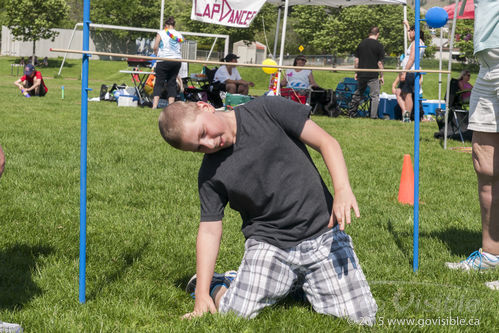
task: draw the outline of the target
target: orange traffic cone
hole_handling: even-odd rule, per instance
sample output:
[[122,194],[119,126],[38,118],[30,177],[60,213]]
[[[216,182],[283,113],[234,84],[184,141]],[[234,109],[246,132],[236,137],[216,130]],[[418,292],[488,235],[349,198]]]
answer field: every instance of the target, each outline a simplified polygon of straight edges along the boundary
[[407,204],[414,205],[414,172],[412,164],[410,154],[405,154],[404,156],[403,165],[400,183],[398,197],[398,201],[403,204]]

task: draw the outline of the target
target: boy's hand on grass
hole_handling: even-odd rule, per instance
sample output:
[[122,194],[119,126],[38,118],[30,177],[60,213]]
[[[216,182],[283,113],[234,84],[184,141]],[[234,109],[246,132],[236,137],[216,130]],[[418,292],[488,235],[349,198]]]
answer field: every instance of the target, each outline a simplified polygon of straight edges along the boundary
[[204,295],[196,295],[194,310],[194,311],[186,314],[182,316],[182,319],[192,319],[194,318],[203,316],[205,313],[209,312],[213,314],[217,312],[215,304],[212,298],[208,295],[202,296]]
[[356,199],[350,187],[344,190],[338,191],[335,190],[335,194],[333,203],[332,214],[329,221],[328,227],[332,228],[336,221],[339,225],[340,230],[344,230],[346,224],[351,224],[351,209],[353,209],[355,216],[359,219],[360,215]]

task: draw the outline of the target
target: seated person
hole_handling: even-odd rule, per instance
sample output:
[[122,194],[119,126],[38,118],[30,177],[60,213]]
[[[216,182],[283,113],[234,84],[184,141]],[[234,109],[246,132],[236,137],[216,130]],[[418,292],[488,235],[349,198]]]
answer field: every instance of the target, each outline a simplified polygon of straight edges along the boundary
[[[286,75],[281,81],[281,86],[287,86],[294,89],[306,89],[310,88],[315,89],[320,89],[318,85],[315,81],[312,71],[307,69],[286,69]],[[297,66],[302,67],[306,65],[307,59],[302,55],[298,55],[294,61],[293,66]]]
[[458,79],[459,93],[460,91],[461,101],[464,103],[469,103],[470,98],[471,94],[471,91],[473,87],[469,82],[470,78],[470,72],[467,70],[463,70],[461,73],[460,77]]
[[[246,81],[242,79],[235,65],[231,65],[227,64],[220,67],[216,72],[214,77],[214,81],[222,83],[225,86],[220,89],[229,93],[234,94],[238,93],[239,94],[248,95],[249,87],[254,87],[254,83],[250,81]],[[237,63],[237,59],[240,58],[234,54],[230,53],[222,60],[228,63]]]
[[14,82],[14,83],[21,91],[26,97],[33,96],[41,96],[39,97],[45,96],[48,90],[44,83],[41,72],[36,70],[32,64],[27,64],[24,69],[24,74],[21,78]]

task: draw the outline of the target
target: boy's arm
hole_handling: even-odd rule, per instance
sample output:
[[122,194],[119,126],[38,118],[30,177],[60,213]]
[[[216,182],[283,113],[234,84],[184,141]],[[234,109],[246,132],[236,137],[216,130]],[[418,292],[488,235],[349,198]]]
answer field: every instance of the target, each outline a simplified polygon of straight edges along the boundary
[[353,209],[356,217],[360,217],[358,206],[356,200],[349,183],[347,168],[343,156],[341,148],[338,142],[324,130],[313,121],[309,119],[306,122],[300,136],[300,140],[317,151],[320,152],[332,178],[334,190],[333,212],[329,222],[328,227],[333,227],[336,221],[340,226],[340,230],[344,230],[345,223],[351,224],[351,209]]
[[200,222],[197,238],[196,251],[196,273],[197,277],[195,293],[195,304],[193,312],[185,314],[183,318],[191,318],[201,316],[207,312],[215,313],[217,310],[214,302],[210,295],[210,286],[214,272],[215,265],[218,254],[222,232],[222,220],[214,222]]
[[14,83],[19,89],[23,89],[24,88],[21,83],[22,83],[21,79],[19,79],[14,82]]

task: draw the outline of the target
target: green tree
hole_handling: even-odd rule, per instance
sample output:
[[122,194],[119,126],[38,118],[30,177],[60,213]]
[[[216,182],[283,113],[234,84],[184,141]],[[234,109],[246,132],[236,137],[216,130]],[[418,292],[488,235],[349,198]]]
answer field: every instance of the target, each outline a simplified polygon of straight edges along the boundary
[[454,47],[460,49],[460,57],[463,61],[467,61],[470,63],[476,63],[476,60],[474,56],[473,36],[474,32],[474,20],[457,20],[455,35],[455,40]]
[[[145,28],[158,29],[160,20],[160,1],[154,0],[101,0],[92,4],[90,16],[93,23]],[[165,2],[165,7],[168,7],[168,2]],[[126,34],[126,31],[122,31],[121,34]]]
[[[155,29],[159,29],[161,8],[161,1],[155,0],[100,0],[92,3],[91,10],[91,19],[93,23],[115,25]],[[168,16],[173,16],[177,22],[176,28],[181,31],[183,20],[179,19],[180,13],[186,11],[186,7],[190,5],[190,1],[185,0],[164,1],[164,22]],[[130,32],[122,30],[118,31],[114,30],[113,33],[121,37],[143,37],[143,34]]]
[[[379,40],[384,46],[386,54],[403,54],[403,6],[380,5],[368,6],[364,5],[341,8],[334,8],[319,6],[295,6],[291,14],[293,19],[292,27],[301,43],[312,52],[324,54],[352,54],[361,40],[367,37],[369,29],[373,26],[378,26],[380,30]],[[414,12],[409,9],[408,16],[409,22],[414,22]],[[429,37],[429,29],[421,24],[424,34]]]
[[53,39],[59,34],[52,29],[57,27],[67,17],[68,7],[65,0],[7,0],[5,7],[7,15],[6,22],[11,32],[17,40],[28,41],[33,41],[33,62],[35,54],[35,42],[41,39]]
[[7,14],[5,8],[7,0],[0,0],[0,25],[6,25]]

